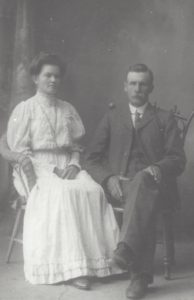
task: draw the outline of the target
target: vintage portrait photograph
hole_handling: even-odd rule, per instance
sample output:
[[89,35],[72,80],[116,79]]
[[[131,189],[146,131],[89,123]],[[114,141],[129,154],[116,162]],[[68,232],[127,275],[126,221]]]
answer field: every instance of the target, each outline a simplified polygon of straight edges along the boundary
[[131,299],[170,300],[194,300],[194,30],[194,0],[0,0],[0,300],[124,300]]

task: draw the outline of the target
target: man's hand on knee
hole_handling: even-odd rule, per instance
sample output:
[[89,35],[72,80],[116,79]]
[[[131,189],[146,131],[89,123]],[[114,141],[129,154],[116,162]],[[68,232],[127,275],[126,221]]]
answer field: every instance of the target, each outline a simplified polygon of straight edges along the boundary
[[159,167],[154,165],[152,165],[144,169],[144,171],[151,175],[156,182],[156,183],[160,183],[162,178],[162,176],[161,171]]
[[114,175],[110,177],[107,182],[107,187],[108,191],[113,198],[121,202],[123,201],[123,195],[120,183],[120,177],[116,175]]

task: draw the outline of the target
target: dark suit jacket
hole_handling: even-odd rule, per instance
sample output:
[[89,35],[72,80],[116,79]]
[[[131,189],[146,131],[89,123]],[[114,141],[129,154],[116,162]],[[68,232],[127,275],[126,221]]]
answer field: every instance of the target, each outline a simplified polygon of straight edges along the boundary
[[[172,208],[177,201],[178,197],[176,182],[176,177],[184,170],[185,162],[185,158],[182,141],[180,137],[180,131],[174,118],[173,114],[167,111],[157,108],[149,103],[142,118],[137,130],[140,143],[147,159],[147,165],[155,164],[159,166],[162,173],[161,196],[165,208]],[[103,184],[107,178],[114,174],[125,176],[130,156],[134,132],[129,107],[127,102],[123,102],[113,108],[105,115],[98,128],[86,156],[86,169],[98,183]]]

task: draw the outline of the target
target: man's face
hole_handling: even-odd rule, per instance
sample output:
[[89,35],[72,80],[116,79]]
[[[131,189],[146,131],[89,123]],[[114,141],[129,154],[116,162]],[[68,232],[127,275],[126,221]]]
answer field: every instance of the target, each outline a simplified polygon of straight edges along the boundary
[[138,107],[143,105],[148,101],[148,97],[152,90],[152,85],[150,81],[150,76],[148,72],[129,72],[127,76],[127,79],[125,83],[124,88],[125,92],[126,92],[129,99],[129,104],[130,102],[133,106]]

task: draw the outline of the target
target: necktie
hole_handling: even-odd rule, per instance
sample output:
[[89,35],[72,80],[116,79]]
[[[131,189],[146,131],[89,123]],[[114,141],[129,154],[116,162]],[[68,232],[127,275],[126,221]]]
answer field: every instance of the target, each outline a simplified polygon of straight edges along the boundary
[[141,118],[141,114],[136,110],[135,112],[134,123],[134,128],[136,129],[138,126],[140,122]]

